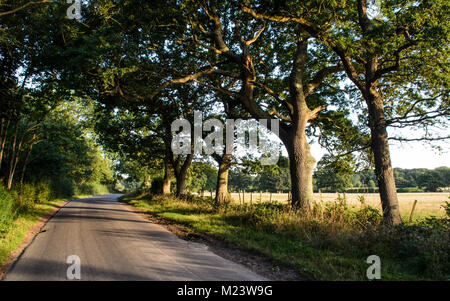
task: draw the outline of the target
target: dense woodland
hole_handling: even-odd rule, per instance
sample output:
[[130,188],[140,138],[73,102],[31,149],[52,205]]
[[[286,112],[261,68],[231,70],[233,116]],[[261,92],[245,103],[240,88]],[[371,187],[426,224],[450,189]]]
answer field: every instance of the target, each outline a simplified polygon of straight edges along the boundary
[[[292,208],[309,211],[317,189],[344,191],[350,188],[378,187],[385,222],[398,225],[401,221],[396,188],[414,188],[430,192],[448,186],[448,167],[431,171],[393,169],[390,161],[389,140],[422,140],[430,143],[448,138],[445,131],[449,116],[448,70],[449,22],[447,1],[243,1],[86,1],[78,8],[55,1],[30,2],[3,0],[0,5],[0,91],[1,95],[0,168],[1,181],[7,190],[46,180],[50,186],[73,193],[77,189],[91,185],[107,185],[116,189],[126,185],[146,187],[156,193],[172,193],[181,198],[190,191],[214,190],[216,203],[227,203],[229,190],[251,190],[290,191]],[[171,127],[173,121],[182,118],[192,123],[194,110],[202,112],[203,119],[279,119],[278,141],[286,150],[287,158],[281,158],[277,165],[263,166],[250,151],[242,155],[219,152],[212,154],[174,154],[171,145],[173,134]],[[387,128],[412,128],[417,133],[417,137],[387,136]],[[313,140],[329,151],[318,163],[310,150]]]

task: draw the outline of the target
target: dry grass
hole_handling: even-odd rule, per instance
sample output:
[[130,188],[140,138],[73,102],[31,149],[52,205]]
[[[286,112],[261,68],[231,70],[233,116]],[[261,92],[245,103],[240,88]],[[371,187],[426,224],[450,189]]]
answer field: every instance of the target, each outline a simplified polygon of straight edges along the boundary
[[[414,200],[418,200],[414,212],[414,218],[429,216],[436,216],[441,217],[445,216],[445,210],[441,207],[445,201],[449,201],[450,193],[446,192],[447,193],[399,193],[398,196],[401,212],[404,217],[409,217]],[[242,193],[231,193],[232,199],[238,203],[244,198],[246,203],[250,203],[251,200],[254,204],[260,202],[260,196],[263,202],[272,200],[274,202],[287,202],[288,198],[288,193],[272,193],[262,193],[256,192],[252,193],[246,192],[244,197]],[[346,193],[345,197],[347,204],[351,206],[361,207],[360,199],[363,197],[366,205],[382,210],[381,209],[379,193],[366,193],[362,194],[354,193]],[[338,193],[315,193],[315,202],[325,202],[336,201],[339,197]],[[345,196],[341,193],[340,198]]]

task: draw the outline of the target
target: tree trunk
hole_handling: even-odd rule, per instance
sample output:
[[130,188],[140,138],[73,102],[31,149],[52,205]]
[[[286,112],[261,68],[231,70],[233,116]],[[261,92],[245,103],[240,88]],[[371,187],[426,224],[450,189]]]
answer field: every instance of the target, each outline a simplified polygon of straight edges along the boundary
[[162,190],[162,194],[170,194],[171,183],[170,174],[170,166],[168,160],[164,160],[164,169],[165,167],[164,174],[163,185]]
[[25,173],[28,162],[30,156],[34,145],[34,141],[36,138],[36,134],[34,134],[32,139],[26,156],[23,165],[22,172],[21,176],[20,183],[23,183],[25,175]]
[[181,197],[185,192],[185,184],[189,168],[192,162],[193,157],[193,153],[191,150],[191,154],[188,154],[185,159],[180,169],[177,165],[175,168],[175,174],[177,182],[177,190],[176,195],[177,197]]
[[[17,121],[16,126],[16,128],[12,144],[11,150],[11,154],[9,170],[7,184],[8,191],[12,188],[13,180],[15,172],[15,169],[17,165],[16,155],[17,157],[18,155],[16,152],[16,145],[19,132],[19,121]],[[19,148],[20,150],[20,145]],[[18,149],[17,152],[19,151]]]
[[383,101],[381,97],[377,92],[371,91],[364,96],[369,110],[369,123],[371,131],[371,137],[372,149],[375,161],[375,167],[381,201],[384,220],[387,224],[397,225],[402,223],[397,195],[393,169],[392,170],[390,155],[384,112]]
[[185,186],[187,174],[187,172],[183,173],[180,173],[176,178],[177,181],[176,186],[177,189],[176,196],[179,198],[183,195],[185,194],[185,190],[186,190]]
[[292,132],[290,135],[289,140],[284,143],[288,152],[290,165],[292,207],[298,209],[304,209],[309,210],[311,202],[314,200],[312,179],[313,177],[313,171],[315,160],[311,154],[305,131],[306,121],[302,121],[298,126],[293,125]]
[[217,182],[216,189],[215,202],[219,204],[221,204],[229,201],[228,186],[228,178],[229,168],[231,164],[232,155],[224,153],[221,157],[217,160],[219,165]]
[[3,118],[2,121],[2,129],[0,137],[0,170],[1,170],[3,158],[3,156],[5,152],[5,146],[7,138],[7,135],[10,123],[10,120],[7,121],[5,128],[3,128],[5,126],[3,125],[4,121]]
[[5,118],[2,118],[1,121],[0,138],[0,171],[1,169],[3,154],[3,149],[4,145],[3,142],[3,134],[5,123]]
[[291,119],[291,125],[287,134],[281,136],[289,155],[290,164],[292,208],[300,208],[304,210],[309,210],[311,202],[314,200],[312,178],[315,161],[310,152],[310,147],[307,140],[306,133],[306,127],[310,119],[314,118],[320,108],[317,108],[312,111],[308,108],[305,91],[303,85],[303,81],[306,65],[308,55],[307,50],[309,37],[301,37],[299,33],[296,52],[294,58],[293,66],[290,77],[290,94],[292,106]]

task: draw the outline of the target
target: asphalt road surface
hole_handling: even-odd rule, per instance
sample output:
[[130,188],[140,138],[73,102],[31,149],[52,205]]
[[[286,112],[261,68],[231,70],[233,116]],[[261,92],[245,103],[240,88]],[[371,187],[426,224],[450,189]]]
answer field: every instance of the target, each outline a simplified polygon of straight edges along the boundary
[[46,225],[7,273],[4,280],[32,280],[36,281],[57,280],[68,280],[67,272],[69,269],[69,275],[76,275],[75,261],[66,262],[69,256],[76,255],[80,260],[79,269],[81,280],[161,280],[165,281],[204,280],[218,281],[229,280],[267,280],[242,266],[222,258],[209,251],[205,245],[180,239],[161,226],[151,222],[140,215],[129,210],[116,199],[121,195],[107,195],[72,201],[62,208]]

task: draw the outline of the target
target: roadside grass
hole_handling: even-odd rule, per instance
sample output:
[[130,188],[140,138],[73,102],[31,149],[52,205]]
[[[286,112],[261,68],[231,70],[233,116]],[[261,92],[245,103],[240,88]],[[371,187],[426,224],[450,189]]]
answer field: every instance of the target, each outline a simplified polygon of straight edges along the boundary
[[30,231],[30,229],[39,219],[62,203],[68,200],[59,199],[45,202],[45,203],[36,204],[34,209],[19,215],[9,223],[0,224],[0,267],[7,261],[9,255],[12,251],[16,250],[25,238],[26,234]]
[[194,233],[205,234],[228,243],[230,247],[240,248],[266,257],[273,265],[274,269],[281,266],[293,267],[304,277],[311,280],[367,280],[366,271],[369,266],[366,262],[368,255],[378,255],[381,259],[381,280],[445,280],[450,278],[450,244],[449,229],[450,219],[433,217],[421,219],[395,227],[383,226],[380,211],[369,206],[358,208],[347,206],[342,199],[324,204],[316,203],[310,212],[294,211],[286,204],[264,202],[255,204],[229,204],[219,207],[215,206],[212,199],[190,196],[182,200],[169,196],[154,195],[143,193],[133,193],[122,197],[122,200],[153,215],[185,226],[188,230],[187,235]]
[[37,223],[42,217],[62,203],[74,199],[92,196],[88,194],[78,194],[73,196],[67,195],[61,195],[53,189],[51,183],[42,182],[35,184],[25,184],[18,186],[11,190],[7,190],[3,185],[0,185],[0,266],[2,266],[8,259],[10,253],[18,248],[30,231],[31,227]]

